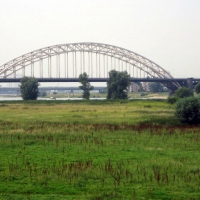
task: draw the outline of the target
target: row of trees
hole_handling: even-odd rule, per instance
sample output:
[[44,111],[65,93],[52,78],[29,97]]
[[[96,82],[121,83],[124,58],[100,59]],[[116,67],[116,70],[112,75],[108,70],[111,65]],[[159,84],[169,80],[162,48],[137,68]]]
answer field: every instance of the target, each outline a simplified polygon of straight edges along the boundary
[[[107,95],[107,99],[127,99],[128,97],[127,92],[128,94],[128,87],[130,84],[130,76],[126,71],[120,72],[115,70],[111,70],[109,73],[109,78],[107,84],[108,91]],[[39,92],[38,88],[39,84],[37,79],[33,77],[23,77],[20,82],[21,82],[20,88],[22,97],[25,100],[36,100],[38,96]],[[89,81],[88,80],[88,76],[86,72],[83,72],[85,73],[79,75],[79,81],[81,84],[80,89],[83,90],[83,95],[81,96],[85,99],[89,99],[90,97],[90,91],[94,89],[94,87],[90,85]]]
[[[111,70],[109,73],[109,76],[107,84],[107,90],[108,88],[107,95],[107,99],[127,99],[128,97],[128,87],[130,84],[130,76],[126,71],[120,72],[115,70]],[[79,88],[84,91],[82,97],[85,99],[89,99],[90,95],[90,91],[94,89],[94,87],[90,85],[89,81],[88,80],[88,76],[86,72],[83,72],[85,73],[79,75],[79,81],[82,85]]]
[[[121,71],[111,70],[109,73],[109,78],[107,82],[107,99],[127,99],[128,97],[128,87],[130,84],[130,75],[125,71],[119,72]],[[84,91],[82,97],[85,99],[89,99],[90,95],[90,91],[94,89],[94,87],[90,85],[90,84],[88,81],[88,77],[87,73],[84,72],[82,75],[81,73],[79,77],[79,81],[82,85],[79,88]],[[153,83],[150,83],[150,88],[149,88],[151,92],[163,92],[166,90],[165,89],[161,83],[157,82]],[[141,88],[141,83],[137,83]],[[140,90],[143,91],[142,89]]]
[[[115,70],[111,70],[109,73],[109,77],[107,83],[107,99],[127,99],[128,97],[128,87],[130,84],[130,76],[126,71],[120,72]],[[20,86],[22,98],[25,100],[33,100],[37,99],[39,93],[39,89],[38,88],[39,84],[36,78],[30,77],[23,77],[21,80],[21,86]],[[83,90],[83,95],[81,96],[85,99],[89,99],[90,95],[90,91],[94,89],[94,87],[90,85],[90,84],[88,80],[88,76],[86,72],[83,72],[85,73],[79,75],[79,81],[81,84],[80,89]],[[189,89],[183,87],[179,90],[177,90],[173,98],[169,99],[168,100],[168,101],[173,103],[174,102],[179,98],[187,97],[193,95],[193,92]],[[163,88],[162,84],[158,83],[151,83],[150,86],[150,90],[153,92],[162,92]],[[196,85],[195,89],[196,93],[200,93],[200,83]]]

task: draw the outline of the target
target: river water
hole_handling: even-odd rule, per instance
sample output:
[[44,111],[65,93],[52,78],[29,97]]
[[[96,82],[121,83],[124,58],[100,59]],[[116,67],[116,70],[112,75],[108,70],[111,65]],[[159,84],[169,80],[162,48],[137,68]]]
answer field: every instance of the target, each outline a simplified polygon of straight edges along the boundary
[[[22,102],[22,98],[20,97],[1,97],[0,95],[0,101],[16,101],[14,100],[18,101],[21,100]],[[161,98],[155,97],[155,98],[153,97],[151,98],[133,98],[136,99],[145,100],[150,99],[154,99],[156,100],[161,99],[159,100],[163,99],[163,100],[167,98],[163,97],[159,97]],[[82,100],[82,98],[56,98],[56,100]],[[55,99],[45,98],[39,98],[36,100],[49,100],[53,101]],[[90,98],[90,100],[104,100],[107,98]]]
[[[0,101],[13,101],[17,100],[18,101],[23,99],[20,97],[12,97],[14,96],[11,97],[7,96],[3,97],[5,96],[0,96]],[[56,98],[56,100],[82,100],[82,98]],[[90,98],[90,100],[104,100],[107,98]],[[45,98],[40,98],[40,97],[36,100],[53,100],[55,99]]]

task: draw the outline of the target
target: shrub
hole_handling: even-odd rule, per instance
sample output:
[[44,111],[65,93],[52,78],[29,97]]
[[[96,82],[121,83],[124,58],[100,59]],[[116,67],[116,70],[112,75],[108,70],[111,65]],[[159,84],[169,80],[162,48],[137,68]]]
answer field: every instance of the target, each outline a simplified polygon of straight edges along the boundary
[[190,88],[182,87],[175,91],[175,92],[174,96],[177,98],[183,98],[187,97],[194,96],[193,92]]
[[140,95],[141,97],[144,96],[148,95],[148,93],[141,93]]
[[200,94],[196,96],[196,97],[200,103]]
[[192,124],[196,124],[200,123],[200,102],[198,98],[193,97],[189,97],[187,98],[183,98],[178,100],[176,104],[175,113],[175,115],[180,122],[185,123]]
[[195,92],[198,94],[200,94],[200,82],[198,82],[198,83],[195,87]]
[[167,103],[172,104],[176,103],[178,99],[175,97],[168,97],[167,102]]

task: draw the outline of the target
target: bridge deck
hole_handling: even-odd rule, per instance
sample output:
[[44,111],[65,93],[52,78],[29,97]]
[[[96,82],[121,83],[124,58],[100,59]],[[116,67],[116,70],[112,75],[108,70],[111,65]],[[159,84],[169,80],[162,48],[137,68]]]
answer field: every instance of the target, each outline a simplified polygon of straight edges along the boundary
[[[131,82],[184,82],[188,80],[188,78],[130,78]],[[38,82],[71,82],[79,82],[79,79],[77,78],[37,78],[38,80]],[[20,78],[15,78],[17,79],[11,78],[0,78],[0,82],[3,83],[16,82],[20,82]],[[88,78],[88,81],[91,82],[107,82],[108,78]],[[200,81],[200,78],[190,78],[194,81]]]

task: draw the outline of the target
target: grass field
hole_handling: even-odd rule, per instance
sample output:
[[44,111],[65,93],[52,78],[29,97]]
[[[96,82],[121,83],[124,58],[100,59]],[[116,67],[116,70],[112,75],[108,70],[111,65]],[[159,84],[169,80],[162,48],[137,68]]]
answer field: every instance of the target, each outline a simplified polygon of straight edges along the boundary
[[108,101],[101,101],[56,101],[0,102],[0,199],[94,199],[98,200],[105,199],[200,199],[200,126],[189,126],[179,124],[174,117],[174,107],[160,100]]

